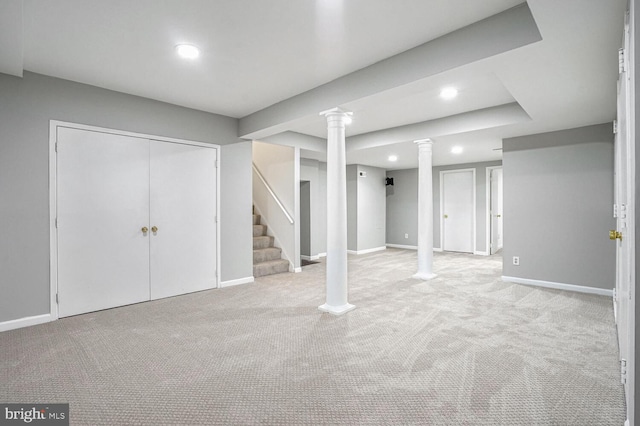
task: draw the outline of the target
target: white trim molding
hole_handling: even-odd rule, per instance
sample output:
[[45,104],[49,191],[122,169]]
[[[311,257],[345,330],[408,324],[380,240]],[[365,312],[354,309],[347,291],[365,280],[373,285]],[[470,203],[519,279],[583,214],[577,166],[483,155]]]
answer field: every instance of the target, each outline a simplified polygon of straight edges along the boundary
[[518,277],[502,276],[502,281],[526,285],[562,290],[583,293],[600,295],[609,297],[613,297],[613,290],[590,287],[577,285],[530,279],[520,278]]
[[485,251],[474,251],[473,255],[489,256],[489,252]]
[[[300,258],[304,260],[311,261],[315,261],[319,259],[320,257],[320,255],[314,255],[310,256],[306,255],[301,255]],[[325,255],[326,257],[326,254]]]
[[352,250],[347,250],[347,253],[350,254],[360,255],[380,251],[386,250],[387,246],[383,246],[374,248],[356,251]]
[[42,324],[50,322],[54,319],[51,314],[42,314],[44,315],[39,315],[1,322],[0,323],[0,332],[2,332],[25,327]]
[[417,250],[418,247],[413,245],[407,245],[393,244],[387,243],[386,246],[388,248],[406,249],[411,250]]
[[222,281],[220,285],[220,288],[230,287],[233,286],[251,283],[255,282],[255,278],[252,276],[249,277],[246,277],[232,280]]

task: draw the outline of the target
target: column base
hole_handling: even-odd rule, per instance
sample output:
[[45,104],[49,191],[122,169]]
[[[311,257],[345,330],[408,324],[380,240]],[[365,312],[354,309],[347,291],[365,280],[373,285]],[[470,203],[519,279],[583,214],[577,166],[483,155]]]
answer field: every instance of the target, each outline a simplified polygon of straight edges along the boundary
[[325,304],[322,305],[317,308],[321,311],[329,313],[338,316],[336,315],[341,315],[350,311],[356,308],[356,306],[351,304],[347,304],[336,306]]
[[419,272],[413,275],[412,274],[412,278],[420,279],[425,280],[430,280],[438,276],[436,275],[438,274],[430,273],[425,273]]

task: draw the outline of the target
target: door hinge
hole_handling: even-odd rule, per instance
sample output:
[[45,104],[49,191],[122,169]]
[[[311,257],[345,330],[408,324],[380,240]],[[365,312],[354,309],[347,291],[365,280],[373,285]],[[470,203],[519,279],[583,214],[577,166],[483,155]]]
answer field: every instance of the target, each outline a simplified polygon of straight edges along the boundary
[[58,220],[56,216],[55,221],[55,228],[58,228]]
[[620,363],[621,365],[621,382],[622,384],[626,384],[627,382],[627,363],[626,359],[621,359]]
[[617,218],[618,216],[618,207],[617,203],[614,203],[613,206],[613,218]]
[[613,134],[617,134],[618,132],[618,127],[617,120],[614,120],[613,123]]
[[60,294],[56,293],[56,304],[59,304],[59,295]]
[[58,151],[58,143],[56,142],[54,146],[54,149],[57,154]]
[[625,57],[626,56],[624,48],[620,48],[618,51],[619,69],[619,74],[623,74],[626,70]]
[[217,159],[215,162],[215,168],[219,168],[219,162]]

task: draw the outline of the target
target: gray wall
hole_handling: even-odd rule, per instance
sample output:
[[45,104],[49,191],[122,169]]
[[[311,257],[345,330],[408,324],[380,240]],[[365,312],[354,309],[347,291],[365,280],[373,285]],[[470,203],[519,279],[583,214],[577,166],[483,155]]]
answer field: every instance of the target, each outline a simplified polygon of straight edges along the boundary
[[[612,124],[606,124],[503,140],[504,200],[504,275],[514,277],[607,289],[615,287],[615,245],[608,240],[608,230],[616,227],[612,216],[614,161]],[[520,256],[520,266],[512,265],[512,256]]]
[[[386,176],[394,179],[394,186],[390,185],[386,187],[386,243],[391,244],[411,246],[417,246],[418,202],[418,168],[411,169],[388,171]],[[405,234],[409,235],[405,238]]]
[[[0,299],[0,322],[50,313],[49,260],[49,120],[53,119],[162,136],[173,137],[224,145],[237,141],[237,120],[77,83],[26,72],[22,78],[0,74],[0,188],[0,285],[3,293]],[[223,204],[221,220],[226,216],[233,216],[234,205]],[[221,179],[222,195],[235,183],[226,181],[224,174]],[[228,232],[222,232],[222,248],[231,243]],[[222,266],[223,276],[226,263],[237,261],[233,256],[226,256]],[[243,261],[244,257],[240,255],[238,261]]]
[[[418,169],[409,169],[405,170],[387,171],[387,177],[394,177],[394,186],[387,187],[387,224],[386,243],[391,244],[417,246],[417,227]],[[471,163],[434,167],[432,174],[433,183],[434,233],[434,248],[440,248],[440,171],[466,169],[476,169],[476,244],[475,251],[480,252],[488,252],[486,229],[486,210],[487,206],[486,191],[486,177],[487,167],[501,166],[502,161],[491,161],[493,162]],[[403,236],[408,233],[408,239]]]
[[358,171],[357,165],[348,165],[346,168],[347,192],[347,249],[353,251],[357,251],[358,219],[357,197],[358,187],[357,173]]
[[253,277],[253,268],[252,197],[252,142],[241,142],[222,146],[221,151],[221,259],[221,278],[223,282],[237,279]]
[[326,254],[327,205],[326,184],[326,163],[315,160],[301,158],[300,161],[300,179],[304,181],[309,181],[310,187],[310,202],[311,206],[310,217],[310,252],[309,256],[316,257],[316,256]]
[[300,182],[300,254],[304,256],[311,256],[311,182],[302,180]]
[[[386,226],[385,169],[360,165],[348,165],[346,170],[347,176],[348,250],[355,251],[361,251],[385,246],[386,240]],[[360,176],[361,173],[365,173],[366,177]]]
[[358,175],[357,208],[358,213],[357,224],[357,250],[359,251],[376,248],[384,247],[386,243],[386,196],[385,183],[386,171],[380,168],[358,165],[358,173],[363,172],[367,173],[365,178]]

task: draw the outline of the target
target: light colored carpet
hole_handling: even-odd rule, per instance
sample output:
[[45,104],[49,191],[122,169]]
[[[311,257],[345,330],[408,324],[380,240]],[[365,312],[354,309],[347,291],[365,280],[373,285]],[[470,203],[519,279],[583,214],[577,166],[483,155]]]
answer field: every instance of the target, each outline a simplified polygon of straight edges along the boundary
[[306,266],[301,273],[262,277],[253,284],[197,293],[64,319],[44,325],[0,333],[0,402],[70,402],[71,424],[98,425],[161,424],[286,425],[621,425],[624,421],[623,389],[620,383],[611,298],[529,287],[501,282],[501,257],[482,257],[460,254],[436,254],[434,268],[439,277],[427,282],[412,279],[416,264],[416,251],[390,250],[349,258],[350,300],[358,308],[340,318],[319,312],[316,307],[324,302],[324,263]]

